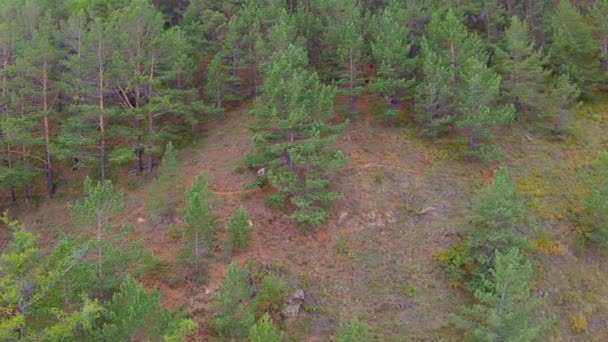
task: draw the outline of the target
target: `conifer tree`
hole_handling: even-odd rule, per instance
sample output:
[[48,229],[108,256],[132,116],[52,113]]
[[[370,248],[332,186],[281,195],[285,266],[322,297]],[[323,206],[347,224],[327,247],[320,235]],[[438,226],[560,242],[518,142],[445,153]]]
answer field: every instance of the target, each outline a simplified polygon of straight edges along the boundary
[[95,296],[103,299],[117,289],[127,275],[137,276],[149,268],[154,262],[153,257],[143,250],[143,242],[130,239],[133,227],[128,225],[115,229],[111,222],[123,209],[124,195],[122,190],[116,192],[110,180],[94,183],[88,177],[84,184],[84,191],[83,196],[79,201],[69,204],[69,208],[73,223],[84,232],[82,236],[94,252],[93,261],[96,286],[93,292]]
[[603,68],[603,74],[602,81],[606,84],[608,77],[608,0],[599,0],[594,2],[589,11],[592,19],[593,19],[593,29],[597,37],[597,45],[599,46],[601,59],[601,64]]
[[195,266],[196,273],[200,275],[201,269],[202,257],[211,249],[216,233],[215,217],[211,210],[211,192],[209,189],[208,180],[204,174],[200,174],[195,180],[191,187],[186,192],[186,207],[183,212],[185,223],[184,238],[185,244],[182,253],[182,258],[187,262]]
[[357,1],[345,0],[336,0],[333,5],[336,18],[331,18],[332,22],[329,26],[326,36],[326,41],[336,49],[337,60],[340,73],[338,76],[338,85],[346,87],[344,94],[350,97],[349,107],[351,114],[354,114],[358,95],[362,92],[361,65],[364,57],[365,47],[363,32],[364,32],[364,24],[361,9]]
[[397,113],[396,106],[403,91],[413,86],[413,80],[408,78],[414,69],[415,61],[409,56],[412,43],[412,39],[407,26],[407,13],[401,6],[400,2],[391,0],[380,15],[376,16],[372,19],[371,37],[372,35],[371,52],[377,67],[376,77],[371,85],[371,90],[378,92],[383,96],[386,102],[386,109],[382,117],[386,118],[391,125]]
[[[67,22],[77,22],[64,29],[64,41],[68,41],[72,49],[72,55],[66,63],[68,70],[65,74],[66,82],[69,85],[66,90],[73,97],[69,107],[70,116],[63,124],[58,138],[58,144],[64,148],[63,154],[65,159],[78,155],[79,167],[99,164],[100,176],[102,180],[108,179],[110,147],[109,139],[114,133],[109,124],[112,119],[116,117],[116,110],[109,105],[107,99],[114,91],[111,85],[109,66],[113,51],[113,43],[107,24],[100,18],[95,19],[89,28],[83,26],[87,19],[82,14]],[[114,154],[124,154],[124,149],[117,151]]]
[[[187,106],[176,90],[171,88],[169,80],[174,80],[173,71],[178,63],[182,63],[187,52],[187,39],[179,26],[165,30],[162,15],[155,6],[145,0],[135,0],[119,11],[114,11],[108,20],[109,33],[113,34],[116,43],[111,65],[113,84],[119,102],[124,111],[123,113],[129,138],[134,138],[137,174],[143,172],[144,164],[147,171],[151,173],[162,145],[171,138],[172,127],[168,125],[169,119],[182,120]],[[144,152],[147,157],[144,163]]]
[[518,249],[514,248],[503,254],[497,251],[495,257],[495,264],[484,282],[484,286],[475,292],[476,304],[462,310],[462,314],[457,321],[458,325],[465,330],[469,339],[477,341],[534,341],[538,339],[545,326],[544,322],[535,319],[535,312],[542,301],[538,298],[534,297],[531,293],[530,279],[532,275],[532,267],[529,260],[519,253]]
[[458,95],[463,83],[461,76],[458,71],[462,69],[467,61],[474,58],[483,63],[487,63],[487,55],[483,52],[479,38],[475,33],[468,33],[461,19],[450,9],[444,16],[437,12],[433,13],[424,36],[421,41],[421,52],[422,78],[416,89],[417,104],[416,109],[417,120],[426,127],[426,133],[431,136],[435,136],[443,131],[446,125],[453,123],[456,118],[457,107],[460,100]]
[[[53,263],[46,263],[39,253],[36,243],[32,234],[24,229],[21,223],[3,217],[1,222],[13,230],[13,236],[7,248],[0,258],[0,268],[2,272],[0,276],[0,310],[4,313],[0,322],[0,340],[19,340],[27,338],[34,340],[46,340],[51,337],[56,337],[60,340],[73,337],[76,330],[91,324],[102,309],[96,301],[90,301],[85,299],[81,305],[75,305],[76,309],[72,312],[64,311],[64,300],[63,293],[56,293],[56,288],[69,274],[75,266],[83,262],[83,258],[87,250],[87,246],[80,246],[59,258],[55,259]],[[36,325],[35,318],[40,312],[51,312],[55,315],[50,319],[40,320]],[[49,298],[58,294],[58,298]],[[79,319],[82,325],[77,324]]]
[[499,124],[509,122],[513,117],[514,113],[514,109],[512,105],[498,105],[498,101],[500,88],[500,77],[491,69],[474,57],[472,57],[464,64],[462,75],[462,86],[458,104],[458,119],[456,123],[458,127],[465,129],[469,131],[469,150],[470,156],[480,159],[484,159],[488,157],[488,147],[487,140],[491,138],[491,130]]
[[223,57],[221,53],[217,53],[212,59],[207,68],[206,74],[205,89],[206,96],[210,100],[216,111],[222,111],[224,98],[225,98],[227,91],[226,77],[225,68],[223,64]]
[[570,0],[561,0],[557,8],[555,13],[551,18],[551,33],[550,60],[555,71],[561,74],[568,74],[581,91],[581,95],[588,97],[592,94],[592,87],[597,81],[598,67],[597,50],[597,46],[592,39],[591,31],[585,22],[582,15],[576,7],[572,4]]
[[231,218],[227,225],[226,231],[227,235],[227,240],[228,250],[232,251],[242,249],[246,247],[249,243],[251,238],[250,235],[253,229],[251,225],[251,220],[249,215],[247,211],[241,206],[234,214]]
[[251,328],[249,332],[249,342],[282,342],[284,338],[284,333],[277,328],[275,326],[266,312]]
[[578,106],[577,100],[580,96],[581,92],[576,84],[572,81],[570,76],[566,74],[556,76],[552,86],[550,96],[552,102],[552,106],[549,112],[552,118],[552,129],[555,134],[560,135],[564,134],[568,129],[576,110]]
[[139,284],[131,278],[127,277],[109,302],[105,304],[102,313],[102,317],[106,321],[101,328],[95,331],[92,335],[98,339],[106,340],[119,341],[132,340],[138,337],[150,336],[161,336],[170,331],[170,324],[173,319],[174,314],[160,305],[160,296],[158,292],[148,292]]
[[53,36],[54,29],[49,18],[44,18],[40,23],[32,38],[26,45],[21,56],[16,62],[15,67],[22,78],[24,95],[24,105],[28,108],[28,114],[40,120],[42,147],[41,160],[43,165],[48,197],[53,197],[56,185],[54,180],[53,153],[52,128],[53,120],[57,115],[54,105],[56,101],[58,88],[57,83],[57,63],[60,57],[60,52],[53,43]]
[[581,172],[580,178],[587,193],[579,199],[584,210],[579,219],[581,225],[580,230],[579,244],[583,247],[589,243],[594,243],[601,246],[608,241],[608,154],[603,153],[599,155],[597,159],[589,170]]
[[[473,213],[471,218],[472,228],[466,245],[469,256],[476,269],[473,271],[478,277],[488,271],[494,264],[494,259],[496,252],[506,253],[513,247],[523,248],[527,246],[525,239],[515,231],[516,225],[521,224],[525,218],[525,210],[524,199],[518,192],[515,185],[508,175],[507,169],[503,167],[498,170],[492,182],[478,192],[474,200],[472,208]],[[475,283],[478,279],[472,281]]]
[[211,306],[215,313],[214,317],[210,320],[210,326],[212,330],[218,337],[237,340],[246,338],[249,331],[254,322],[255,303],[252,299],[253,293],[253,289],[248,283],[248,269],[241,269],[236,263],[231,263],[227,271],[225,280],[219,289],[213,296]]
[[104,272],[104,252],[106,252],[104,244],[108,238],[107,234],[110,227],[110,222],[113,217],[122,211],[123,207],[123,191],[115,191],[110,180],[102,181],[94,185],[90,178],[86,178],[84,185],[84,197],[78,202],[71,204],[69,208],[73,221],[79,225],[81,229],[93,236],[95,242],[96,254],[96,271],[99,293],[103,292],[104,288],[103,284],[106,276]]
[[546,94],[543,93],[550,71],[545,69],[546,60],[541,51],[535,49],[534,43],[530,37],[528,25],[515,16],[511,20],[509,28],[505,32],[504,45],[496,50],[496,69],[502,77],[502,97],[514,106],[518,113],[525,118],[536,118],[541,114],[546,102]]
[[259,133],[253,138],[257,153],[247,156],[247,163],[253,167],[264,167],[268,170],[266,176],[270,183],[279,192],[272,198],[287,198],[299,209],[288,217],[301,224],[310,225],[318,225],[326,222],[329,217],[329,204],[339,196],[330,191],[330,171],[335,170],[345,164],[345,158],[341,153],[333,150],[329,147],[339,131],[343,129],[347,122],[336,126],[330,125],[334,115],[335,88],[321,84],[316,73],[307,70],[307,59],[305,51],[299,47],[291,45],[285,50],[276,52],[265,67],[264,81],[260,88],[260,95],[255,101],[252,113],[255,119],[254,129]]

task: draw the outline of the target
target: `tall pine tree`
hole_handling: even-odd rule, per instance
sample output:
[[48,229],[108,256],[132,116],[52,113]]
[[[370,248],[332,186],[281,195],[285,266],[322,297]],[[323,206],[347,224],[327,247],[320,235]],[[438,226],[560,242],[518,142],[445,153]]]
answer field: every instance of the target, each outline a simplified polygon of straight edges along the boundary
[[277,189],[278,193],[273,195],[274,199],[288,198],[298,209],[288,216],[298,223],[308,225],[320,225],[329,219],[329,204],[339,196],[330,190],[330,171],[335,170],[345,164],[345,158],[341,153],[329,148],[339,131],[345,127],[346,122],[336,126],[332,125],[334,109],[335,88],[321,84],[317,74],[307,70],[307,57],[304,49],[290,44],[286,50],[276,52],[265,66],[264,81],[260,88],[260,94],[254,104],[252,113],[255,119],[254,128],[257,132],[254,141],[256,152],[247,157],[249,166],[264,167],[268,170],[266,175],[271,185]]

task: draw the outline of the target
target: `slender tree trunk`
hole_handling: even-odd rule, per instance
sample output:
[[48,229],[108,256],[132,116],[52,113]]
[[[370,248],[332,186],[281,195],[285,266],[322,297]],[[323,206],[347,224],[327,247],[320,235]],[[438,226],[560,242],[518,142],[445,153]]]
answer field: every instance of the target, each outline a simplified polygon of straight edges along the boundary
[[[144,168],[143,167],[143,154],[141,126],[141,120],[136,115],[135,121],[136,131],[137,129],[136,151],[137,161],[136,172],[138,175],[142,173]],[[135,102],[135,107],[137,111],[139,108],[140,97],[140,93],[139,89],[136,89]]]
[[[152,57],[152,62],[150,72],[148,88],[148,93],[147,95],[149,99],[152,95],[153,90],[152,87],[152,83],[154,79],[155,75],[155,57]],[[154,116],[152,112],[148,112],[148,136],[151,141],[154,137]],[[147,169],[148,173],[151,173],[153,168],[155,156],[154,152],[149,152],[147,160]]]
[[356,105],[357,97],[354,93],[355,81],[355,66],[353,54],[351,53],[349,56],[349,71],[350,81],[349,85],[350,101],[350,111],[352,115],[354,115],[356,110]]
[[52,198],[54,194],[55,188],[53,180],[53,170],[51,157],[50,152],[50,128],[48,94],[48,66],[47,62],[44,62],[43,67],[43,77],[42,81],[43,89],[43,118],[44,140],[45,144],[44,149],[44,165],[48,196]]
[[103,276],[104,278],[103,269],[103,260],[102,239],[103,238],[102,233],[103,225],[100,219],[98,217],[97,222],[96,237],[98,246],[97,247],[97,263],[98,285],[99,296],[103,298]]
[[99,118],[100,142],[99,140],[100,148],[100,164],[101,180],[106,180],[108,176],[107,154],[106,149],[106,120],[104,115],[105,105],[104,101],[105,77],[105,70],[101,54],[102,52],[101,41],[98,45],[98,62],[99,82],[98,86],[99,106],[100,111]]

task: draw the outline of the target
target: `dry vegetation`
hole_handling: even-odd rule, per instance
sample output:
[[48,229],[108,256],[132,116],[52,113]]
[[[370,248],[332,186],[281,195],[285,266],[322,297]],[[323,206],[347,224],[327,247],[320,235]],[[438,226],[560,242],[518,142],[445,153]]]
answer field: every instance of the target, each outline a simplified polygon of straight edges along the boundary
[[[160,261],[157,267],[141,280],[148,288],[160,288],[165,305],[186,309],[200,322],[210,315],[207,306],[212,292],[218,287],[231,260],[272,269],[284,275],[292,291],[299,287],[306,291],[306,300],[297,319],[286,324],[288,335],[312,341],[326,341],[334,333],[338,323],[356,317],[369,323],[374,333],[386,340],[453,338],[455,332],[450,323],[450,316],[466,299],[458,284],[449,283],[437,259],[450,247],[456,244],[465,227],[472,193],[491,178],[497,166],[463,162],[453,143],[436,144],[425,141],[405,125],[388,129],[372,119],[375,99],[371,97],[362,100],[359,106],[360,116],[339,139],[337,146],[349,157],[349,164],[337,175],[336,186],[344,198],[335,204],[334,216],[327,226],[311,230],[299,229],[282,217],[282,212],[264,207],[263,198],[271,189],[243,190],[243,186],[254,179],[254,175],[242,166],[242,158],[252,147],[247,103],[210,125],[199,143],[180,152],[183,186],[189,185],[199,172],[207,173],[215,198],[215,210],[222,228],[237,207],[242,205],[250,212],[255,228],[252,244],[248,249],[231,256],[222,251],[223,232],[218,242],[218,250],[207,261],[206,281],[202,284],[195,282],[187,268],[176,263],[175,257],[181,247],[179,232],[183,223],[179,218],[153,226],[149,221],[145,206],[146,182],[122,174],[117,183],[127,190],[126,208],[118,223],[135,224],[137,238],[143,240]],[[535,246],[532,258],[535,265],[534,290],[545,299],[541,314],[551,319],[553,340],[607,340],[608,334],[604,322],[608,321],[607,268],[602,251],[592,250],[581,256],[575,252],[576,228],[569,219],[577,213],[576,196],[581,191],[577,179],[577,170],[587,165],[599,151],[608,148],[608,118],[606,102],[582,106],[574,133],[565,141],[551,142],[517,126],[499,132],[499,142],[503,150],[503,164],[507,165],[520,190],[527,198],[529,221],[522,229]],[[79,234],[70,228],[64,203],[76,195],[65,193],[59,201],[41,201],[32,208],[11,211],[41,238],[50,242],[61,234]],[[404,109],[401,117],[407,122],[409,112]],[[1,238],[7,238],[3,228]]]

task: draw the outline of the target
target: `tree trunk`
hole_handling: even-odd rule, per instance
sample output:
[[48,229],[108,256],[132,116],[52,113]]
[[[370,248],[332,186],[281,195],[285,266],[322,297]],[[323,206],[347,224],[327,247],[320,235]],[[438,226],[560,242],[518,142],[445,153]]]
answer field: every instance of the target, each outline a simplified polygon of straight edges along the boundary
[[44,149],[44,163],[45,177],[46,179],[48,196],[51,198],[53,197],[55,190],[55,186],[53,180],[53,170],[51,157],[50,152],[50,123],[49,119],[48,82],[48,71],[49,65],[44,61],[43,68],[43,77],[42,81],[43,89],[43,112],[44,140],[45,144]]
[[99,53],[98,67],[99,75],[98,95],[99,97],[99,107],[100,111],[99,118],[100,142],[99,140],[100,148],[100,164],[101,180],[106,180],[108,176],[107,154],[106,149],[106,121],[104,115],[105,106],[104,99],[104,91],[105,83],[104,85],[105,77],[104,79],[105,71],[104,66],[101,57],[101,44],[98,45]]

